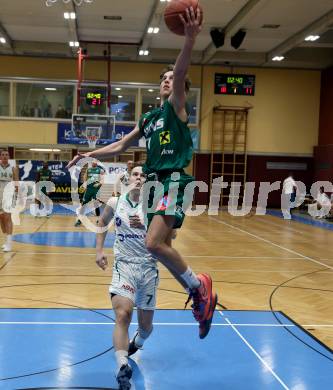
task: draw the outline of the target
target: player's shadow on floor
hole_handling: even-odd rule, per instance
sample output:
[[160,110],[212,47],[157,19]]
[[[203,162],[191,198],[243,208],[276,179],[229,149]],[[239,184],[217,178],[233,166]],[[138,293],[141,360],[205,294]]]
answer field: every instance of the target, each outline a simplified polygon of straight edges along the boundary
[[135,385],[135,389],[138,390],[145,390],[145,381],[139,366],[137,364],[134,360],[130,358],[130,364],[133,370],[133,374],[132,378],[133,382]]

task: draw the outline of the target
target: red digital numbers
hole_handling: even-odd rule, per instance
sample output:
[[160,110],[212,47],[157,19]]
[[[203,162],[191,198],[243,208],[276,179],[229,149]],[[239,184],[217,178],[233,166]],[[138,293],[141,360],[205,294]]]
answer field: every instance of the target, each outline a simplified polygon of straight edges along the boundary
[[227,87],[226,86],[222,86],[221,89],[221,93],[227,93]]
[[101,100],[100,98],[96,98],[94,97],[91,102],[91,105],[96,106],[101,105]]

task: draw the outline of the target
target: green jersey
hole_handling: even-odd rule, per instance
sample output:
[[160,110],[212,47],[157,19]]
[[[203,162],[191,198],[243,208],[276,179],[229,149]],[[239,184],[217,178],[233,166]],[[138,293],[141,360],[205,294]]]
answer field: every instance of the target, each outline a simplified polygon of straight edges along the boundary
[[193,144],[189,129],[186,123],[180,120],[170,102],[167,99],[162,106],[142,115],[139,122],[140,133],[146,138],[147,158],[144,168],[144,172],[148,174],[153,172],[179,170],[185,168],[191,161],[193,150]]
[[39,175],[39,181],[49,181],[52,176],[52,174],[51,170],[42,168],[38,171]]
[[88,186],[92,186],[95,184],[100,182],[100,176],[103,172],[104,174],[104,169],[101,169],[103,168],[97,166],[96,168],[91,167],[87,169],[87,184]]

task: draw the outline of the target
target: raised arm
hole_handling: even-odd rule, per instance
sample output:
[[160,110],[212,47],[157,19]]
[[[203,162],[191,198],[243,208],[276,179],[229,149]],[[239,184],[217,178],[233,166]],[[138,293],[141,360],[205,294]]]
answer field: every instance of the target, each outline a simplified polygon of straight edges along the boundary
[[186,9],[186,18],[180,15],[181,20],[184,25],[185,39],[184,45],[180,53],[177,58],[173,72],[173,91],[169,99],[170,102],[178,115],[181,111],[185,109],[186,96],[185,91],[185,79],[191,60],[191,56],[197,35],[199,34],[202,28],[201,15],[200,7],[197,7],[197,12],[194,11],[193,7]]
[[114,156],[115,156],[126,150],[137,140],[140,138],[140,132],[139,127],[137,124],[134,129],[128,134],[120,140],[104,147],[99,149],[95,149],[94,151],[85,153],[78,153],[68,164],[66,168],[69,168],[76,164],[80,159],[87,157],[92,157],[98,160],[107,160]]
[[[96,264],[101,268],[104,270],[107,268],[108,263],[107,258],[104,253],[103,250],[105,241],[107,234],[107,230],[103,231],[105,232],[100,233],[96,233]],[[98,227],[102,228],[108,225],[112,219],[114,215],[114,211],[115,207],[113,204],[116,204],[116,200],[112,199],[111,204],[111,206],[106,206],[100,218],[99,217]]]

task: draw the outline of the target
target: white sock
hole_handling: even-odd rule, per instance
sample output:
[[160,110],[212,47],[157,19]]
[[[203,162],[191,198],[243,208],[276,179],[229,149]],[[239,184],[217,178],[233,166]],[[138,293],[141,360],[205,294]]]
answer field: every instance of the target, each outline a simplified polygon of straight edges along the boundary
[[190,289],[198,288],[200,285],[200,281],[193,272],[189,266],[186,271],[182,274],[180,275]]
[[146,339],[149,337],[153,330],[153,326],[150,331],[146,331],[140,328],[138,329],[136,335],[135,333],[134,340],[135,344],[138,348],[142,348],[143,345]]
[[117,373],[123,364],[128,364],[128,351],[122,350],[117,350],[119,351],[115,351],[115,356],[117,364]]
[[10,234],[7,235],[6,243],[7,245],[11,245],[12,239],[12,235]]

